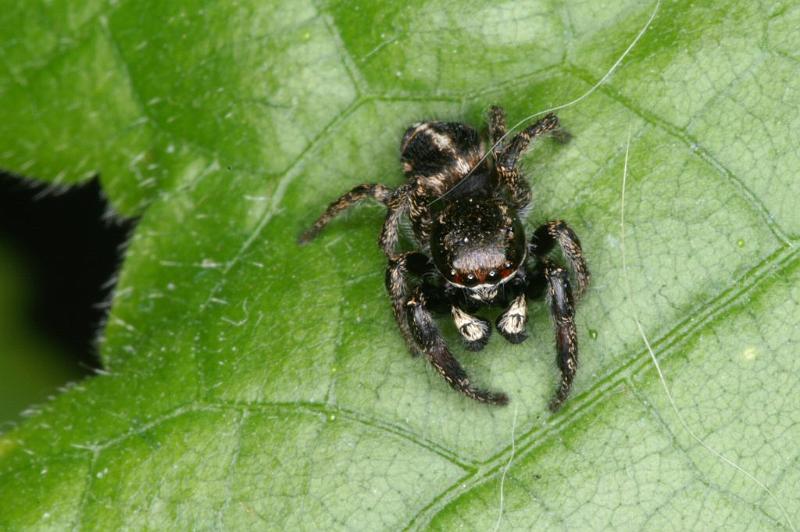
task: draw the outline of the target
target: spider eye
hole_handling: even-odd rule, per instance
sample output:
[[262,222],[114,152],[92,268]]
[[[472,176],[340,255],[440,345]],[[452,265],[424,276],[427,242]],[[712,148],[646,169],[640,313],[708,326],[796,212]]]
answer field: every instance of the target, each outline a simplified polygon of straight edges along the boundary
[[493,279],[497,277],[498,274],[496,270],[491,270],[488,275],[489,277]]
[[477,279],[475,275],[476,274],[470,273],[466,275],[466,286],[472,286],[476,284],[477,283]]

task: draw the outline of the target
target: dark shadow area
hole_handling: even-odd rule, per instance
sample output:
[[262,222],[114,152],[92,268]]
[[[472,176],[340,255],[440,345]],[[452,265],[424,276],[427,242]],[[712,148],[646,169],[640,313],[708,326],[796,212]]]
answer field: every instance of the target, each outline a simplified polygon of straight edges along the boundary
[[108,216],[108,206],[96,178],[83,185],[56,191],[0,171],[0,239],[9,246],[25,266],[26,284],[32,292],[28,300],[30,304],[19,310],[41,335],[71,357],[70,363],[86,373],[101,366],[95,349],[95,339],[106,312],[105,304],[113,287],[111,283],[121,261],[121,249],[136,221],[112,219]]

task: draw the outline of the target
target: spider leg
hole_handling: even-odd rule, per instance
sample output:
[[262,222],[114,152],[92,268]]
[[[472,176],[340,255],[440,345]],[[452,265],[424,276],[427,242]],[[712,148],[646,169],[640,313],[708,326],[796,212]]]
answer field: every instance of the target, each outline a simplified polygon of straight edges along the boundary
[[525,151],[532,140],[536,137],[557,128],[559,124],[558,119],[555,114],[550,113],[540,120],[517,134],[497,157],[496,168],[499,184],[503,185],[509,190],[514,207],[520,209],[526,206],[530,201],[531,195],[530,186],[516,167],[519,156]]
[[503,145],[499,143],[506,133],[506,118],[504,110],[498,106],[492,106],[489,111],[488,121],[489,131],[489,137],[490,141],[494,147],[493,152],[495,159],[499,156],[503,149]]
[[408,252],[390,258],[387,266],[385,283],[391,299],[394,317],[413,356],[418,356],[421,352],[415,341],[410,328],[406,314],[406,307],[409,296],[407,281],[409,270],[419,276],[423,275],[430,264],[428,258],[424,254],[416,252]]
[[477,401],[497,405],[504,405],[508,403],[508,398],[503,392],[493,392],[476,388],[472,384],[464,369],[449,350],[434,321],[431,312],[427,309],[425,297],[421,289],[417,289],[407,302],[406,307],[407,317],[414,341],[437,371],[446,381],[454,389]]
[[527,302],[526,295],[522,294],[514,298],[506,310],[497,318],[496,325],[499,332],[510,342],[515,344],[523,342],[528,337],[525,331],[527,320]]
[[578,354],[577,332],[574,319],[575,303],[570,285],[567,271],[546,259],[542,259],[543,273],[546,283],[546,297],[555,328],[556,347],[557,353],[556,360],[562,376],[558,390],[549,404],[550,411],[556,411],[562,406],[570,391],[577,368]]
[[299,237],[299,243],[304,244],[314,239],[331,220],[340,213],[364,199],[372,198],[388,206],[390,200],[393,196],[393,191],[389,188],[380,184],[361,184],[346,193],[330,204],[324,213],[316,220],[312,226]]
[[545,223],[536,229],[531,239],[531,248],[535,256],[542,257],[549,253],[557,242],[561,249],[570,269],[575,273],[577,282],[576,298],[580,299],[585,292],[591,279],[591,275],[584,259],[579,238],[571,228],[564,222],[559,219]]
[[485,347],[489,340],[491,333],[491,327],[488,321],[471,315],[460,308],[456,305],[452,305],[451,312],[455,324],[464,341],[465,348],[471,351],[480,351]]
[[395,318],[410,350],[414,356],[424,353],[434,367],[453,388],[478,401],[501,405],[505,404],[509,401],[505,394],[486,391],[474,388],[464,370],[449,350],[436,325],[427,304],[426,288],[429,293],[433,288],[429,285],[415,288],[412,293],[409,289],[407,281],[409,273],[421,277],[433,267],[427,256],[418,252],[411,252],[402,254],[390,259],[386,277],[386,284],[392,303]]
[[388,211],[382,229],[379,241],[379,245],[387,257],[391,259],[397,255],[396,251],[401,233],[401,222],[403,215],[412,210],[410,214],[414,214],[412,209],[408,209],[412,204],[411,200],[412,184],[408,183],[398,188],[397,188],[387,202]]
[[559,127],[559,120],[555,114],[550,113],[535,123],[518,133],[509,143],[504,152],[501,160],[502,166],[509,168],[515,167],[518,157],[525,151],[532,140],[541,135]]

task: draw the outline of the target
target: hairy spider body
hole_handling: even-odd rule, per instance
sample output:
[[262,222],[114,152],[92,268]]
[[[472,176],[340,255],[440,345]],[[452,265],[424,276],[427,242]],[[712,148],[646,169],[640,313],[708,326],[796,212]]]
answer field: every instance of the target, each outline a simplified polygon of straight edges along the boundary
[[[574,317],[576,299],[586,291],[590,278],[577,235],[562,221],[550,221],[537,228],[528,242],[519,214],[530,205],[531,191],[516,162],[536,136],[558,130],[562,141],[569,137],[558,129],[558,118],[551,113],[504,143],[506,132],[504,111],[492,106],[489,117],[489,137],[492,144],[491,157],[486,157],[477,131],[464,123],[424,122],[410,126],[401,141],[401,159],[407,182],[394,190],[379,184],[359,185],[332,203],[300,240],[302,244],[311,240],[339,213],[363,199],[373,198],[388,208],[379,243],[388,260],[386,282],[396,321],[413,355],[424,354],[436,370],[455,389],[476,400],[499,405],[508,403],[506,394],[476,388],[449,349],[434,320],[432,313],[450,313],[467,349],[480,350],[487,344],[492,328],[490,322],[473,314],[485,306],[504,308],[494,324],[500,334],[514,344],[526,340],[527,299],[545,296],[554,322],[558,366],[562,374],[561,384],[549,405],[552,411],[560,408],[569,393],[577,367],[578,348]],[[409,218],[417,251],[400,251],[401,220]],[[557,244],[578,285],[574,295],[568,271],[548,257]]]

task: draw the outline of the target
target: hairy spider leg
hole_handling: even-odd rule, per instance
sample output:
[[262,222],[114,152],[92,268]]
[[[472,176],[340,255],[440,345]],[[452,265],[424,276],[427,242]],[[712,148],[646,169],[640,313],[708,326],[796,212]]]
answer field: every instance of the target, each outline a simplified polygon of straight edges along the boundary
[[500,142],[507,132],[506,119],[505,111],[500,106],[492,106],[489,111],[488,120],[489,139],[493,147],[492,153],[496,161],[498,157],[499,157],[503,150],[503,146]]
[[379,245],[386,257],[390,259],[396,256],[401,230],[401,224],[403,216],[413,210],[413,203],[409,195],[412,187],[412,183],[408,183],[397,188],[387,203],[388,211],[381,232],[379,239]]
[[411,256],[422,254],[415,252],[408,252],[389,259],[386,272],[385,284],[391,300],[393,313],[396,321],[404,339],[411,352],[412,356],[418,356],[422,351],[416,343],[406,316],[406,305],[409,297],[407,279],[410,262],[413,266],[414,261]]
[[567,270],[554,264],[546,259],[541,259],[543,273],[546,286],[546,299],[554,325],[556,345],[556,361],[562,375],[561,381],[555,395],[549,404],[549,409],[556,412],[563,404],[570,392],[575,374],[577,370],[578,352],[577,332],[574,319],[575,313],[575,303],[570,284]]
[[577,282],[576,299],[580,299],[586,291],[591,280],[591,276],[583,256],[580,240],[574,231],[564,222],[560,220],[554,220],[545,223],[536,229],[531,239],[531,251],[535,256],[542,257],[548,254],[554,247],[557,242],[567,262],[568,267],[574,272]]
[[421,351],[425,353],[430,363],[452,388],[477,401],[497,405],[504,405],[508,403],[508,396],[501,392],[495,392],[474,388],[464,369],[449,350],[433,319],[431,312],[427,309],[425,296],[421,288],[417,288],[406,304],[407,317],[414,340]]
[[[408,277],[409,271],[420,278],[434,268],[426,255],[416,252],[409,252],[390,259],[386,277],[386,285],[389,292],[396,321],[413,355],[424,354],[431,364],[450,386],[471,398],[482,402],[500,405],[507,404],[509,398],[504,394],[482,390],[473,387],[465,371],[449,350],[434,321],[428,306],[428,296],[436,289],[430,285],[416,287],[409,296]],[[443,298],[442,294],[434,294],[434,298]]]
[[517,209],[521,209],[529,204],[531,197],[531,192],[529,184],[516,166],[520,155],[526,150],[532,140],[541,135],[555,129],[559,126],[558,118],[552,112],[519,133],[509,142],[497,159],[496,168],[499,184],[505,186],[510,193],[513,206]]
[[331,220],[343,211],[353,206],[357,203],[365,199],[374,199],[388,206],[395,193],[392,189],[381,184],[361,184],[341,196],[330,204],[323,214],[315,221],[313,225],[300,236],[299,243],[304,244],[314,239]]

